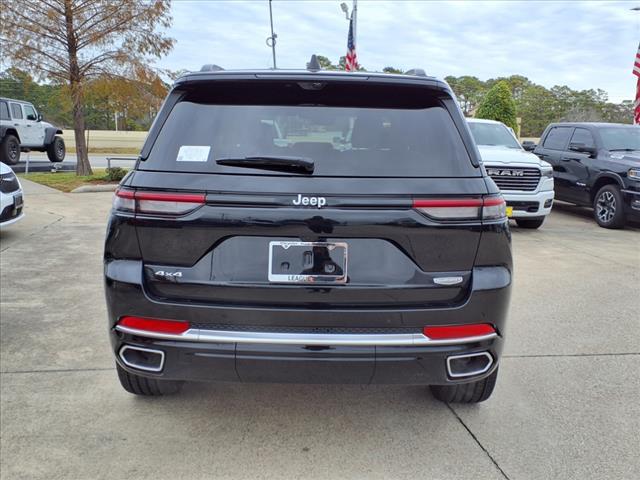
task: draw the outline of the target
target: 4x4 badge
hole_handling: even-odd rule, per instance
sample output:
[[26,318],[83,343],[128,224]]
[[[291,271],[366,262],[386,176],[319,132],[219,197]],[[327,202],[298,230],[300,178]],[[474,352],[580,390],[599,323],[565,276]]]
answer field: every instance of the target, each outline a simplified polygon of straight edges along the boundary
[[300,205],[306,206],[308,205],[313,206],[317,206],[317,208],[321,208],[326,205],[327,202],[325,197],[309,197],[298,194],[297,198],[292,201],[293,204],[297,206]]

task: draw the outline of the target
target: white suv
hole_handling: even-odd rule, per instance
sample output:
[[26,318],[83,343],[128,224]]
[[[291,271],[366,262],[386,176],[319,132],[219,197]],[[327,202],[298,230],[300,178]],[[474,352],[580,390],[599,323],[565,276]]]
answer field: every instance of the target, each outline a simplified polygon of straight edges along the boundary
[[0,97],[0,161],[10,165],[15,165],[19,160],[21,151],[33,150],[46,152],[50,162],[60,162],[64,160],[66,151],[63,139],[58,135],[63,134],[61,130],[46,122],[42,121],[42,117],[31,103],[15,100]]
[[24,201],[22,188],[18,179],[10,167],[0,162],[0,227],[3,228],[19,220],[24,216],[23,209]]
[[524,150],[518,141],[513,131],[501,122],[481,119],[467,119],[469,126],[479,150],[488,175],[492,178],[500,189],[507,204],[507,215],[516,221],[519,227],[536,229],[540,227],[551,210],[554,197],[554,188],[553,171],[551,165],[535,155]]

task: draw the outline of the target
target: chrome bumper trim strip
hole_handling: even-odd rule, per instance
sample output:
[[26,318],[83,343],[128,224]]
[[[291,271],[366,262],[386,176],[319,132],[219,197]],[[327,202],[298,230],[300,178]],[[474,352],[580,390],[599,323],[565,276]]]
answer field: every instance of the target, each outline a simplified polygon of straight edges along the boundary
[[115,329],[121,332],[151,338],[208,343],[274,344],[291,345],[379,346],[428,346],[464,344],[488,340],[498,337],[496,333],[485,335],[455,339],[437,340],[429,338],[420,333],[400,334],[313,334],[227,331],[218,330],[190,329],[181,334],[172,334],[146,331],[117,325]]

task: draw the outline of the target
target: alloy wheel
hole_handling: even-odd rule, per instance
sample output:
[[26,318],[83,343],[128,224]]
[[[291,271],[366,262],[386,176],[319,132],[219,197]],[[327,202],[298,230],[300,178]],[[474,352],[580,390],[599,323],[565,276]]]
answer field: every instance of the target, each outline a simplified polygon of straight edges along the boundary
[[608,191],[604,191],[598,198],[596,205],[596,212],[599,219],[604,223],[610,223],[614,217],[616,213],[616,200],[614,195]]
[[17,142],[10,142],[8,146],[8,154],[11,161],[15,161],[18,157],[18,152],[19,146]]

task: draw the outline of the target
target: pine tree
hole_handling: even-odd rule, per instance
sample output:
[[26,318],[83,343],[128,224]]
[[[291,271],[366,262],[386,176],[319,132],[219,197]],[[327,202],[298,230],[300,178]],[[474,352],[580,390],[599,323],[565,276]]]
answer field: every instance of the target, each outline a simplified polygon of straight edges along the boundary
[[517,132],[516,107],[515,102],[512,96],[508,83],[505,81],[500,81],[493,86],[487,93],[476,112],[475,117],[479,118],[500,121]]

